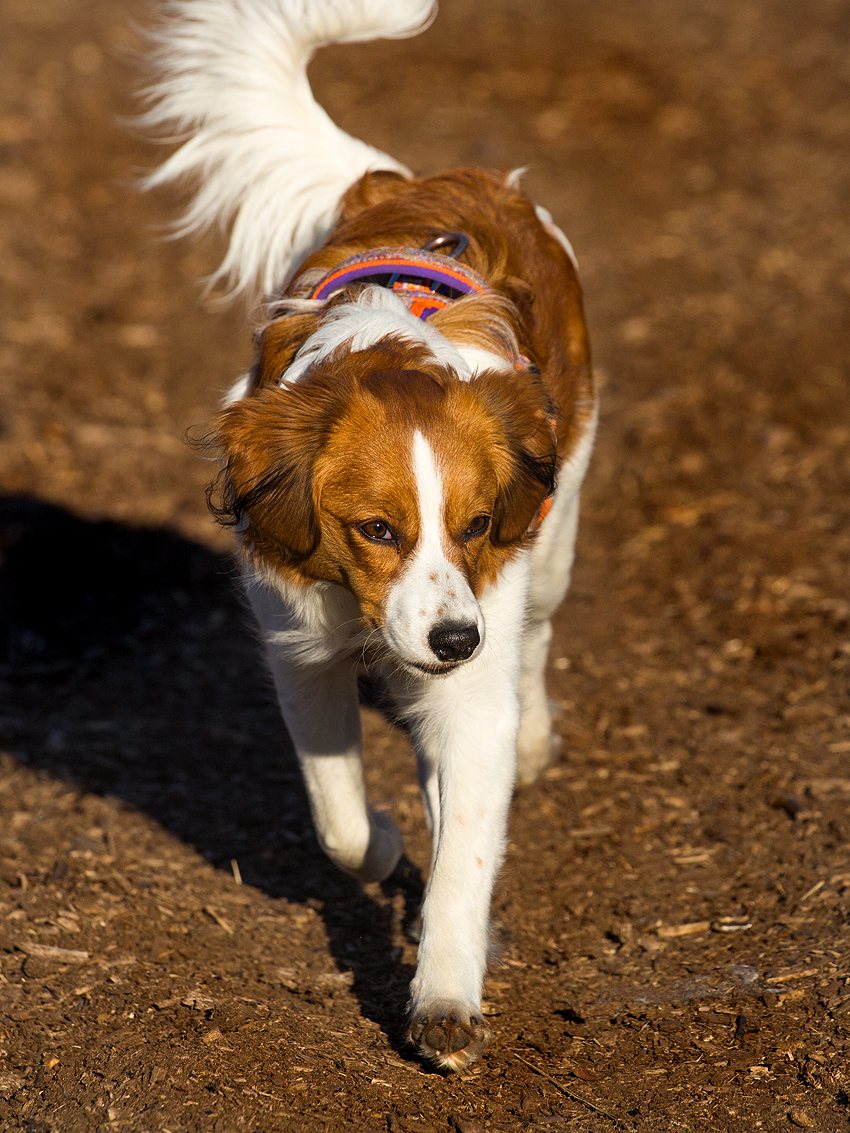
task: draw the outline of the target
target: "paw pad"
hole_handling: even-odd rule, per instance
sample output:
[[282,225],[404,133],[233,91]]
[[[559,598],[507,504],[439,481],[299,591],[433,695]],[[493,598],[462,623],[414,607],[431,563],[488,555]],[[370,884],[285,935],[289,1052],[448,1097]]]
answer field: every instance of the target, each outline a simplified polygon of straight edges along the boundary
[[447,1069],[460,1070],[476,1059],[489,1043],[491,1035],[481,1016],[476,1013],[469,1013],[461,1009],[451,1008],[426,1012],[417,1012],[411,1023],[409,1037],[424,1057]]

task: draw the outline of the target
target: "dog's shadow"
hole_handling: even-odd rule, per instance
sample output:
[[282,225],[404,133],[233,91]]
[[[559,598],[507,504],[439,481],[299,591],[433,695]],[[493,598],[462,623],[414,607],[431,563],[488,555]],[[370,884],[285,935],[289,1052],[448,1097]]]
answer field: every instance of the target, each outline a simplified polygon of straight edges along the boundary
[[421,876],[408,862],[383,888],[388,901],[377,902],[325,860],[315,839],[301,778],[237,586],[233,561],[166,530],[136,529],[117,523],[84,521],[59,508],[29,499],[0,497],[0,693],[6,692],[14,713],[0,720],[0,744],[23,762],[91,792],[113,796],[147,813],[171,833],[228,873],[235,859],[244,881],[271,896],[320,909],[333,957],[340,970],[353,973],[353,991],[364,1015],[380,1025],[398,1050],[403,1046],[402,1010],[412,972],[400,959],[395,918],[400,902],[409,923],[421,898]]

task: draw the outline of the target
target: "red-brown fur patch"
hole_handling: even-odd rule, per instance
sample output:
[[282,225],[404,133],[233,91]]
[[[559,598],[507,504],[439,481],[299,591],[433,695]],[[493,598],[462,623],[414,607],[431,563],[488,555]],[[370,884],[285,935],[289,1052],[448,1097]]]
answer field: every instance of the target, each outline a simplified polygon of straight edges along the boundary
[[294,313],[274,320],[262,328],[258,336],[259,353],[252,377],[252,389],[277,386],[280,379],[292,363],[299,349],[320,325],[322,313]]

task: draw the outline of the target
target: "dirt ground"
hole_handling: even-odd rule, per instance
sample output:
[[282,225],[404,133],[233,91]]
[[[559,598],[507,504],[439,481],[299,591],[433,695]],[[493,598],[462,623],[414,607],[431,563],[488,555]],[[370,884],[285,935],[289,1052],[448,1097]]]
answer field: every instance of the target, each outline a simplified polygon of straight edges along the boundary
[[197,284],[221,250],[159,240],[178,202],[137,196],[129,184],[158,154],[125,127],[136,83],[131,22],[148,18],[136,0],[2,0],[0,60],[0,320],[0,1129],[28,1133],[529,1130],[844,1130],[850,1128],[850,602],[850,400],[847,386],[850,69],[848,0],[446,0],[435,27],[417,40],[324,51],[311,68],[318,92],[341,124],[425,172],[461,162],[528,169],[525,185],[571,235],[581,263],[603,402],[600,436],[585,496],[575,585],[559,617],[550,677],[564,758],[514,803],[508,858],[493,902],[497,952],[484,994],[494,1046],[468,1073],[447,1078],[420,1065],[402,1043],[402,1011],[416,953],[402,930],[416,903],[428,852],[408,741],[366,711],[371,789],[408,834],[411,867],[389,885],[360,890],[320,856],[296,770],[237,593],[228,546],[204,508],[211,468],[185,440],[210,428],[218,397],[251,355],[246,312],[205,309]]

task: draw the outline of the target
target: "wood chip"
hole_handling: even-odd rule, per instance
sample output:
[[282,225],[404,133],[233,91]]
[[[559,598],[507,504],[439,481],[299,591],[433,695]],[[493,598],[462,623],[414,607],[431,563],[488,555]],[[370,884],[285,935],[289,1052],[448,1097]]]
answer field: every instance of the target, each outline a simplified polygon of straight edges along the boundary
[[811,887],[800,899],[800,904],[801,904],[817,893],[820,889],[824,887],[826,883],[825,878]]
[[752,929],[754,923],[734,918],[724,917],[712,922],[711,927],[712,931],[728,933],[746,931]]
[[710,860],[715,851],[714,848],[692,853],[677,855],[673,854],[673,860],[676,865],[701,864]]
[[175,996],[154,1002],[154,1006],[159,1010],[167,1010],[180,1004],[182,997],[180,996]]
[[788,1116],[791,1123],[800,1128],[816,1128],[817,1124],[816,1120],[804,1110],[797,1108],[790,1111]]
[[19,949],[30,956],[45,960],[51,960],[59,963],[72,964],[81,963],[91,958],[89,952],[80,950],[72,950],[59,947],[40,944],[33,942],[24,942],[17,945]]
[[694,935],[708,931],[711,926],[711,922],[707,921],[699,921],[682,924],[666,926],[662,925],[657,928],[657,935],[663,939],[670,939],[687,936]]
[[770,985],[786,983],[792,981],[812,977],[819,974],[819,970],[812,968],[797,971],[791,970],[766,978],[765,982]]
[[210,1010],[216,1006],[217,1000],[200,990],[190,992],[181,998],[181,1005],[203,1012]]
[[233,936],[234,932],[233,927],[221,916],[216,911],[212,906],[205,906],[203,911],[228,934]]
[[[812,794],[817,795],[837,791],[844,793],[850,793],[850,778],[818,778],[810,780],[806,785],[808,789]],[[846,749],[850,751],[850,746]]]

